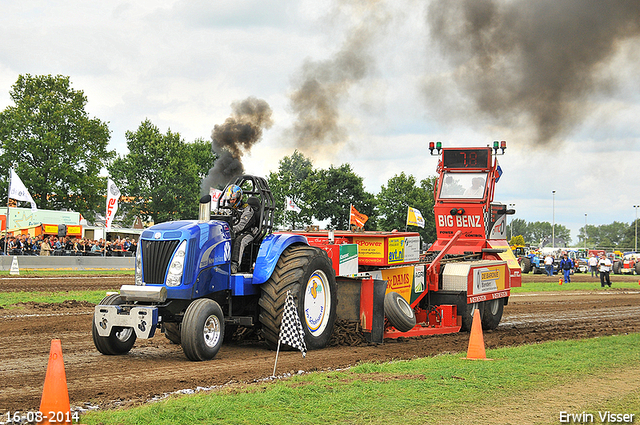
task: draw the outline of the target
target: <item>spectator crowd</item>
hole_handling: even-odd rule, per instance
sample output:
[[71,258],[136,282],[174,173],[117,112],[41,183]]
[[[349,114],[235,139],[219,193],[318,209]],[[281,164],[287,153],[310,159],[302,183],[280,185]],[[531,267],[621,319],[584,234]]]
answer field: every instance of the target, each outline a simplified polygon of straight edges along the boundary
[[114,241],[109,241],[104,239],[94,240],[86,238],[47,236],[40,235],[35,237],[29,235],[22,234],[15,236],[0,236],[0,255],[18,255],[67,256],[102,256],[125,257],[135,256],[137,245],[136,239],[123,238],[119,238]]

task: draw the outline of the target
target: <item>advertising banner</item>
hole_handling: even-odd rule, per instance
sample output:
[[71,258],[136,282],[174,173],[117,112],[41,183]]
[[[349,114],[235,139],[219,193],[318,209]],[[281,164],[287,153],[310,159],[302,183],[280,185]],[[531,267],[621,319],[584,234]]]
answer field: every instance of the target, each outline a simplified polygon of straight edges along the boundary
[[218,189],[211,187],[210,186],[211,206],[211,210],[212,212],[217,210],[218,201],[221,195],[222,195],[222,191]]
[[399,267],[372,271],[370,273],[374,279],[384,280],[388,281],[386,293],[393,291],[399,293],[407,302],[411,302],[415,271],[413,266],[408,266],[404,267]]
[[359,259],[369,265],[381,265],[386,264],[385,247],[384,238],[376,237],[358,237],[353,237],[353,242],[357,244],[359,248]]
[[408,237],[390,238],[388,242],[388,264],[394,264],[418,261],[419,257],[420,240],[419,236],[412,236]]
[[472,267],[471,274],[467,296],[469,302],[481,302],[486,300],[504,297],[509,295],[507,283],[507,277],[508,269],[505,263],[500,264]]
[[59,224],[76,225],[80,224],[80,213],[69,211],[58,211],[37,209],[37,211],[32,211],[28,208],[10,208],[10,214],[8,224],[9,229],[24,228],[44,223],[51,224],[55,223]]
[[107,194],[107,200],[105,220],[106,221],[105,226],[107,231],[110,231],[113,220],[118,209],[118,201],[121,193],[119,189],[111,179],[108,179]]
[[368,219],[368,216],[364,214],[357,211],[355,207],[352,204],[350,207],[350,226],[354,225],[357,227],[364,227],[364,225]]
[[358,244],[344,244],[340,245],[339,254],[339,276],[346,276],[353,275],[358,273]]
[[408,206],[407,223],[405,224],[410,225],[417,226],[423,228],[425,227],[425,221],[420,211],[414,208]]

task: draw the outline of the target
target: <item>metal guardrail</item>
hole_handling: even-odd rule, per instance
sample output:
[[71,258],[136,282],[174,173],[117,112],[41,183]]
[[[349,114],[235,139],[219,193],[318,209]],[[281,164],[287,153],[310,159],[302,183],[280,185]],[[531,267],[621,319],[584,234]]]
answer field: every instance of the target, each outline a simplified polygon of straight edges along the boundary
[[20,270],[27,269],[58,269],[81,270],[133,270],[135,257],[113,257],[91,256],[33,256],[25,255],[21,256],[3,255],[0,258],[0,270],[7,271],[11,270],[13,259],[16,258],[18,262],[18,266]]

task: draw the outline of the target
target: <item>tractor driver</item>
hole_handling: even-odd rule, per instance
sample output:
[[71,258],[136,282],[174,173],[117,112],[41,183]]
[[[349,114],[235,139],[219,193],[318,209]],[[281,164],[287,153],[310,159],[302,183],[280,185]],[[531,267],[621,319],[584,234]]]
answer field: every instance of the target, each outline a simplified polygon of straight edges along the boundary
[[256,213],[254,209],[242,199],[243,195],[242,189],[236,185],[231,185],[226,190],[222,200],[225,201],[227,206],[236,210],[240,213],[240,218],[232,227],[232,236],[231,273],[237,273],[245,249],[254,239],[258,229],[255,223]]
[[483,177],[473,177],[472,182],[472,186],[465,191],[464,197],[473,198],[481,198],[484,193],[484,189],[485,189],[484,185],[485,181]]

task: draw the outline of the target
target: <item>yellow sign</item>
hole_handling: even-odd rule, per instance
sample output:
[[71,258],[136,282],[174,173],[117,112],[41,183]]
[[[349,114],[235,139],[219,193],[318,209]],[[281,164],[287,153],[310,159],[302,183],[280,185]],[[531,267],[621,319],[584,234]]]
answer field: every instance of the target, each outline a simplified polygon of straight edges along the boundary
[[56,225],[43,224],[43,232],[47,234],[57,234],[58,230],[58,226]]
[[82,234],[82,226],[78,225],[67,225],[67,236],[81,236]]
[[373,261],[369,261],[368,264],[384,264],[385,256],[384,238],[373,237],[354,237],[352,241],[358,245],[358,255],[361,260],[375,260]]
[[405,237],[399,238],[390,238],[388,242],[388,263],[391,264],[401,263],[404,262],[405,242]]
[[382,279],[388,281],[386,293],[393,291],[399,293],[407,302],[411,302],[411,295],[413,286],[414,272],[414,267],[411,266],[407,267],[401,267],[381,270]]
[[484,293],[493,292],[505,289],[506,265],[502,264],[503,265],[497,265],[475,268],[473,271],[473,295],[483,294]]

